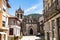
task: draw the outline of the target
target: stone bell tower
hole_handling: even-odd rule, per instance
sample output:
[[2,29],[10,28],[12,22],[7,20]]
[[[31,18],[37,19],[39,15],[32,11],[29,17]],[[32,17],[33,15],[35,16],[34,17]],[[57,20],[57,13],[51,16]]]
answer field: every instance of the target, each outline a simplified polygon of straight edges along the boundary
[[15,16],[21,21],[23,20],[24,16],[24,12],[20,7],[16,12]]

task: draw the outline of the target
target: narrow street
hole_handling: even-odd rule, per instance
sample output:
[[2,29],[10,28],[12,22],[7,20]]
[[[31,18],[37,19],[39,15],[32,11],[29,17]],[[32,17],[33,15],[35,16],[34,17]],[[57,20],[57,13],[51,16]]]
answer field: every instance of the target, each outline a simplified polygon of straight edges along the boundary
[[39,39],[40,40],[41,38],[34,36],[22,36],[24,37],[20,40],[34,40]]

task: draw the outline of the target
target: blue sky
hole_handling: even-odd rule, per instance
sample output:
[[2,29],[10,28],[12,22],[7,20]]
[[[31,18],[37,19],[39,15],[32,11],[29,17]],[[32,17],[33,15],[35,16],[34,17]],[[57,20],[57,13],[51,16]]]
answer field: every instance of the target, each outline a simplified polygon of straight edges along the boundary
[[24,15],[26,15],[36,13],[42,14],[43,6],[43,0],[9,0],[9,3],[11,7],[8,11],[9,11],[9,14],[14,15],[15,15],[15,11],[20,8],[18,7],[21,7],[22,10],[24,10]]

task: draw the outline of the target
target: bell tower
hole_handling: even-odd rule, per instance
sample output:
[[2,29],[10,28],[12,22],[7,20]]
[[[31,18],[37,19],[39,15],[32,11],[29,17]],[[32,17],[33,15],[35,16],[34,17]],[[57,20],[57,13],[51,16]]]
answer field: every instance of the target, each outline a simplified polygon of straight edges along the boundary
[[20,7],[16,12],[15,16],[21,21],[23,20],[24,16],[23,17],[24,12]]

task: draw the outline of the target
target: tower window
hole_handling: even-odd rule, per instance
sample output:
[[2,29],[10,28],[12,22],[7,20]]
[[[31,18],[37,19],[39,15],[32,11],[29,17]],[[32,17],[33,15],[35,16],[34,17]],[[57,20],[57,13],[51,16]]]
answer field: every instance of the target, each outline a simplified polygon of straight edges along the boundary
[[21,20],[22,18],[22,13],[21,15]]
[[19,18],[19,14],[17,14],[18,19]]

